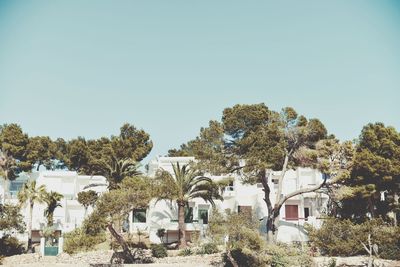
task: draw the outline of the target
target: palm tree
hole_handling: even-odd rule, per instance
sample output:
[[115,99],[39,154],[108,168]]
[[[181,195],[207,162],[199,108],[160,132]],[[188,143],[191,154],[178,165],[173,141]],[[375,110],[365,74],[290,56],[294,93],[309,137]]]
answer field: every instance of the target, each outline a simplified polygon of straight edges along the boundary
[[176,165],[172,164],[174,175],[171,175],[168,171],[163,170],[158,174],[157,179],[160,183],[159,199],[168,199],[176,201],[178,206],[178,231],[179,235],[178,248],[184,248],[188,245],[186,243],[185,226],[185,206],[186,208],[190,199],[201,198],[215,206],[214,199],[222,199],[219,193],[218,187],[209,177],[204,177],[200,171],[189,168],[189,165],[183,165],[181,168],[178,162]]
[[60,193],[52,191],[51,192],[47,192],[44,194],[43,201],[47,204],[47,208],[45,209],[44,214],[46,216],[47,220],[47,226],[50,227],[53,225],[53,216],[54,212],[57,207],[62,207],[60,203],[58,202],[64,197]]
[[46,190],[45,185],[35,186],[37,185],[35,180],[31,180],[24,184],[22,188],[18,193],[18,199],[19,201],[21,206],[26,206],[24,205],[28,204],[29,210],[28,234],[28,251],[31,251],[32,247],[32,213],[35,202],[39,203],[43,202],[43,198],[46,192]]
[[[112,155],[110,161],[107,162],[103,160],[99,161],[95,163],[94,172],[95,174],[102,175],[107,178],[108,182],[108,187],[110,190],[119,188],[119,183],[125,178],[128,177],[134,177],[139,175],[142,173],[138,170],[139,164],[135,160],[127,158],[125,159],[119,159]],[[83,188],[85,189],[96,186],[100,186],[104,184],[93,184]]]

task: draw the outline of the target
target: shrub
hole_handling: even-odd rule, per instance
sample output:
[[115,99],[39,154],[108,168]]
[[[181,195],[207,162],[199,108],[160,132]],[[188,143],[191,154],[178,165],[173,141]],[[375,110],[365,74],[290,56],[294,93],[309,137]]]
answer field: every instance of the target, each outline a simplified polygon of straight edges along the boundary
[[328,267],[336,267],[337,262],[335,258],[331,258],[328,263]]
[[23,245],[17,238],[7,235],[0,238],[0,255],[3,256],[11,256],[13,255],[22,254],[24,251]]
[[372,220],[359,224],[353,223],[349,220],[331,219],[327,219],[320,229],[315,229],[309,226],[305,227],[309,233],[309,238],[312,245],[318,248],[323,255],[332,256],[345,256],[364,255],[366,252],[361,243],[368,244],[367,238],[370,233],[372,243],[378,245],[379,255],[380,257],[386,259],[400,259],[400,227],[395,227],[385,224],[383,220],[377,219]]
[[193,254],[193,252],[190,248],[187,248],[180,250],[178,254],[180,256],[189,256]]
[[211,243],[207,243],[203,244],[197,252],[197,254],[201,254],[199,255],[206,254],[211,254],[218,253],[219,251],[217,244],[210,242]]
[[64,251],[69,254],[85,251],[93,250],[95,246],[96,245],[105,241],[106,239],[105,234],[103,233],[95,235],[96,236],[89,235],[83,232],[81,228],[78,228],[69,233],[64,234]]
[[160,244],[152,244],[151,246],[152,256],[158,258],[163,258],[168,256],[167,250],[164,245]]
[[275,244],[267,245],[266,251],[268,258],[267,260],[268,264],[274,267],[299,266],[300,267],[312,266],[313,262],[311,257],[304,251],[299,247],[293,246],[286,244],[280,243]]

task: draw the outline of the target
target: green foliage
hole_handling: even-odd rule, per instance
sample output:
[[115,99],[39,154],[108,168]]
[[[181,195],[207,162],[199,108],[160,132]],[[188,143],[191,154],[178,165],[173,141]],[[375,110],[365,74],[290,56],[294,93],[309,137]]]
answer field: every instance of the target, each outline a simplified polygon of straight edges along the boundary
[[99,210],[96,210],[90,214],[83,222],[82,227],[85,233],[89,235],[95,236],[102,233],[105,229],[107,224],[106,216],[102,214]]
[[57,207],[61,207],[61,204],[58,202],[64,197],[60,193],[52,191],[48,192],[45,192],[42,198],[43,202],[45,202],[47,205],[46,210],[45,208],[44,215],[46,216],[47,220],[47,224],[48,226],[52,226],[54,222],[53,223],[53,218],[54,212]]
[[336,259],[335,258],[331,258],[328,263],[328,267],[336,267],[337,263]]
[[196,198],[201,198],[208,202],[214,204],[214,199],[223,199],[219,194],[218,189],[211,179],[203,175],[203,173],[188,165],[181,166],[178,162],[175,166],[173,163],[174,176],[164,170],[160,171],[157,176],[159,199],[166,199],[175,200],[178,202],[186,203],[190,200]]
[[51,169],[53,166],[57,151],[57,145],[47,136],[37,136],[35,137],[29,138],[29,142],[27,146],[27,158],[33,166],[35,163],[38,171],[41,164],[47,168],[45,169]]
[[67,142],[58,139],[57,145],[61,153],[62,160],[67,167],[82,173],[102,175],[106,177],[109,183],[109,189],[116,189],[121,181],[125,178],[138,175],[138,162],[148,155],[152,148],[152,143],[149,136],[145,131],[136,129],[133,125],[125,124],[120,128],[120,135],[108,138],[104,137],[94,140],[85,140],[82,136]]
[[210,217],[206,234],[217,244],[223,244],[224,242],[225,237],[227,234],[227,230],[224,225],[227,223],[226,216],[225,218],[224,214],[217,209],[213,209],[211,213]]
[[[344,218],[350,218],[359,222],[367,220],[367,214],[375,218],[382,217],[387,221],[391,221],[387,216],[390,211],[399,213],[400,206],[395,197],[400,195],[400,133],[396,131],[393,127],[386,127],[381,122],[364,126],[357,145],[350,176],[342,182],[343,184],[352,189],[351,194],[347,194],[341,202],[340,209],[340,215]],[[386,196],[382,201],[381,194],[384,190]]]
[[219,252],[219,250],[217,244],[213,242],[210,242],[202,244],[200,248],[196,253],[201,255],[206,254],[214,254]]
[[158,258],[163,258],[168,256],[167,250],[163,244],[152,244],[151,246],[152,256]]
[[18,177],[19,173],[23,171],[30,171],[32,167],[26,156],[27,152],[27,147],[29,140],[28,135],[24,133],[19,125],[15,124],[6,124],[1,126],[0,127],[0,176],[2,176],[8,180],[13,180]]
[[174,175],[172,175],[168,172],[164,170],[160,170],[156,178],[156,184],[158,199],[167,199],[176,201],[178,205],[178,230],[180,233],[179,247],[181,248],[185,246],[185,233],[183,229],[185,219],[184,208],[188,206],[188,202],[192,199],[198,198],[202,198],[204,201],[209,202],[214,206],[214,199],[222,199],[219,190],[218,185],[213,182],[210,178],[204,176],[203,173],[189,165],[183,165],[182,168],[178,162],[176,165],[172,164]]
[[183,248],[185,249],[181,249],[178,254],[180,256],[189,256],[194,254],[191,248]]
[[22,215],[20,213],[20,207],[16,205],[8,204],[0,204],[0,231],[2,231],[6,234],[8,234],[16,231],[22,234],[25,230],[25,224],[23,220],[24,219]]
[[224,215],[217,210],[213,210],[209,221],[209,225],[207,233],[208,237],[218,244],[221,244],[226,236],[228,239],[226,246],[226,261],[229,265],[230,261],[227,255],[230,253],[239,266],[265,266],[267,258],[265,252],[266,245],[265,240],[260,234],[259,229],[259,223],[257,219],[252,217],[245,213],[231,213],[228,209]]
[[254,183],[259,182],[260,177],[258,175],[260,171],[267,168],[275,170],[281,170],[285,155],[290,152],[289,159],[290,166],[309,165],[313,166],[316,162],[315,158],[304,162],[299,160],[305,157],[297,158],[295,151],[306,148],[310,150],[315,150],[315,144],[320,140],[327,138],[327,132],[323,124],[317,119],[308,120],[303,116],[299,116],[293,108],[284,108],[280,113],[269,110],[265,104],[239,105],[224,109],[221,122],[211,121],[208,128],[202,128],[198,137],[181,146],[180,150],[171,150],[170,155],[189,155],[194,156],[199,160],[198,167],[215,174],[227,174],[241,167],[240,161],[245,159],[246,165],[243,171],[248,174],[246,182]]
[[[272,240],[271,234],[276,232],[278,227],[276,218],[279,214],[278,210],[282,207],[286,200],[300,194],[317,190],[324,184],[291,192],[283,197],[282,188],[283,177],[287,169],[301,166],[314,167],[319,167],[319,155],[315,145],[320,141],[328,138],[325,126],[317,119],[308,120],[303,116],[299,116],[293,108],[289,107],[284,108],[279,112],[272,111],[263,103],[250,105],[246,104],[225,108],[220,122],[211,120],[208,128],[202,128],[198,137],[181,146],[181,151],[173,150],[172,154],[186,154],[195,156],[198,161],[197,168],[216,175],[221,174],[225,175],[239,172],[242,182],[251,184],[262,183],[265,194],[264,199],[268,210],[267,227],[269,236]],[[282,171],[278,181],[278,187],[277,198],[273,207],[272,204],[268,180],[267,169],[275,171]]]
[[89,191],[83,191],[78,193],[78,202],[87,209],[90,206],[94,206],[98,198],[98,196],[96,192],[92,190],[87,190]]
[[17,238],[9,236],[10,235],[6,235],[1,238],[0,239],[0,256],[10,256],[14,255],[21,254],[24,252],[24,249],[22,244]]
[[307,228],[312,245],[318,248],[323,255],[334,256],[347,256],[362,255],[366,254],[361,242],[368,245],[368,234],[371,234],[372,243],[378,245],[379,255],[380,257],[388,259],[400,259],[400,227],[389,226],[380,219],[378,220],[372,220],[359,224],[355,224],[349,220],[333,219],[327,219],[320,229],[315,229],[309,226]]
[[98,200],[96,204],[96,209],[99,215],[106,219],[107,222],[123,221],[126,217],[132,209],[146,208],[150,201],[154,196],[154,194],[151,182],[149,179],[142,177],[132,177],[123,181],[119,189],[113,190],[103,194]]
[[278,244],[268,245],[266,249],[266,254],[269,256],[267,261],[270,266],[277,267],[296,266],[301,267],[305,267],[312,266],[313,262],[312,257],[307,254],[307,250],[303,250],[299,247],[291,246],[286,244],[280,243],[276,243]]
[[[31,180],[26,183],[25,183],[21,189],[18,193],[18,199],[21,205],[24,206],[27,204],[33,206],[35,202],[39,203],[43,202],[43,200],[46,195],[46,189],[45,185],[38,186],[37,188],[37,184],[35,180]],[[28,202],[30,203],[25,203]]]
[[96,235],[90,235],[84,232],[85,231],[81,228],[77,228],[71,232],[64,234],[64,251],[69,254],[72,254],[80,252],[93,250],[97,244],[104,242],[106,239],[104,232]]

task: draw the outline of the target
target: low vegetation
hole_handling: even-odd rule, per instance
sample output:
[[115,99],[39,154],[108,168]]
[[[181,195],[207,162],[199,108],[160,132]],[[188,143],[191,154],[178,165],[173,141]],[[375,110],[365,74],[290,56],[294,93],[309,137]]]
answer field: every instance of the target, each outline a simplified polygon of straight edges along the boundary
[[167,250],[163,244],[152,244],[151,246],[152,256],[158,258],[163,258],[168,256]]
[[95,235],[90,235],[86,233],[85,232],[82,228],[77,228],[71,232],[64,235],[64,250],[66,253],[73,254],[78,252],[89,251],[94,249],[96,245],[101,243],[105,241],[107,236],[103,233],[102,233]]
[[380,258],[397,260],[400,259],[400,227],[391,226],[380,219],[372,220],[357,224],[352,222],[349,220],[344,220],[331,218],[326,220],[320,229],[316,229],[309,226],[307,227],[311,244],[319,250],[322,255],[331,256],[345,256],[366,255],[367,252],[362,244],[368,244],[368,236],[371,236],[372,245],[376,245],[377,253]]

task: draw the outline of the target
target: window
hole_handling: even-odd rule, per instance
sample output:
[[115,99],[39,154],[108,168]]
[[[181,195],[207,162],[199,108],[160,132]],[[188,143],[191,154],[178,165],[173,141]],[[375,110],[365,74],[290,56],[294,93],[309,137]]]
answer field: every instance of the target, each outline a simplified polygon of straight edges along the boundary
[[234,182],[232,181],[230,181],[228,186],[225,187],[225,190],[228,191],[234,191]]
[[306,221],[307,219],[310,215],[310,209],[307,207],[305,207],[304,210],[304,217]]
[[285,208],[286,220],[297,220],[299,219],[298,212],[298,205],[285,205]]
[[185,207],[185,223],[192,223],[193,221],[193,207]]
[[202,220],[203,224],[208,224],[208,210],[206,209],[199,209],[198,218],[200,223]]
[[134,210],[133,211],[133,223],[146,223],[146,209],[136,209]]

